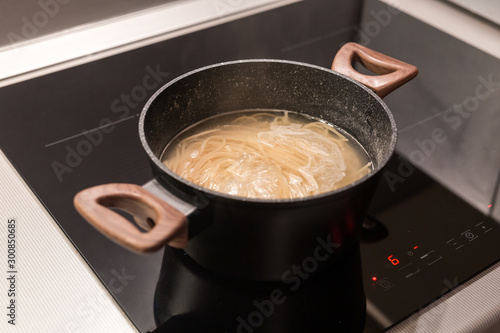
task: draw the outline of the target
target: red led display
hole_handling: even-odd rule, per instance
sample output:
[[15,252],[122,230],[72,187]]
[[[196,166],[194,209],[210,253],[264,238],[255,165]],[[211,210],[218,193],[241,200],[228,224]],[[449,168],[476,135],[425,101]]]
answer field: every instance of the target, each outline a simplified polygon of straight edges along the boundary
[[393,255],[390,255],[388,258],[388,259],[392,264],[393,265],[397,265],[399,264],[399,260],[395,258],[393,258]]

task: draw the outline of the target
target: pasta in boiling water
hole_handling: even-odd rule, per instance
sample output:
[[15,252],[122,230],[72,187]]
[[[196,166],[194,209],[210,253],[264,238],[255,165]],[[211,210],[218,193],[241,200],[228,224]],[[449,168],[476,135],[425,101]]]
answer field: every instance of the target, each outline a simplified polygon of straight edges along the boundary
[[[318,121],[312,121],[295,113],[283,112],[259,112],[243,111],[226,123],[221,124],[221,116],[212,118],[193,127],[182,133],[167,146],[163,163],[171,170],[187,180],[215,191],[242,197],[268,199],[298,198],[322,193],[337,189],[361,178],[370,172],[372,168],[367,154],[355,140],[350,139],[332,126]],[[203,124],[203,131],[196,130]],[[216,125],[210,126],[210,121]]]

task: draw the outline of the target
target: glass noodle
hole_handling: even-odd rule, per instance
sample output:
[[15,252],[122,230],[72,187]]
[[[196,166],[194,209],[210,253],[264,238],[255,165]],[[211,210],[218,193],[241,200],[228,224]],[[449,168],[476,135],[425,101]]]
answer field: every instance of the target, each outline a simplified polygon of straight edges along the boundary
[[187,180],[212,190],[235,196],[266,199],[298,198],[327,192],[342,187],[363,177],[372,170],[370,159],[358,142],[344,134],[331,125],[293,113],[285,111],[242,111],[226,115],[216,116],[193,126],[176,137],[167,147],[163,156],[163,163],[171,170]]

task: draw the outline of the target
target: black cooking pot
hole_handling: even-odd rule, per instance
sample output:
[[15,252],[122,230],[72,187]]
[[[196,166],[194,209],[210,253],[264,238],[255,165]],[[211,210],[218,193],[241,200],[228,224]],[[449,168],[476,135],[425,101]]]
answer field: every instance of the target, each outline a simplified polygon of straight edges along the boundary
[[[417,68],[353,43],[347,43],[336,56],[331,70],[303,63],[278,60],[248,60],[220,63],[190,72],[168,83],[153,95],[144,108],[139,121],[140,139],[153,167],[155,178],[143,187],[130,184],[106,184],[87,189],[75,195],[75,206],[82,216],[107,236],[134,251],[147,252],[155,250],[166,244],[184,249],[188,255],[205,268],[220,273],[241,278],[257,280],[282,280],[289,271],[302,269],[311,273],[330,262],[357,241],[357,234],[371,199],[379,172],[393,153],[396,142],[396,126],[392,115],[381,98],[417,75]],[[272,200],[243,198],[219,193],[191,183],[169,170],[160,160],[165,147],[174,136],[189,126],[214,115],[248,109],[287,110],[305,114],[334,124],[347,131],[365,148],[373,163],[373,171],[361,179],[340,189],[306,198]],[[139,225],[149,231],[144,232],[107,207],[116,207],[131,213]],[[354,70],[351,64],[357,60],[379,76],[363,75]]]

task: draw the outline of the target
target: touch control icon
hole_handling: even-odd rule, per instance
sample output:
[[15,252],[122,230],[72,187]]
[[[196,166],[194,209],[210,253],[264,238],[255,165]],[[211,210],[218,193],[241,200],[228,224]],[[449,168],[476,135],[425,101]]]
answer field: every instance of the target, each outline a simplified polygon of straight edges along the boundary
[[475,225],[476,227],[477,228],[484,233],[486,233],[492,230],[492,228],[485,225],[484,222],[481,222]]
[[378,285],[386,291],[390,289],[394,286],[388,279],[384,278],[385,279],[381,279],[378,283]]
[[422,256],[419,258],[423,260],[428,264],[426,265],[431,265],[437,262],[442,259],[442,256],[438,256],[438,255],[433,249]]
[[448,244],[452,246],[457,250],[463,247],[463,244],[460,242],[455,239],[457,238],[453,238],[449,240],[448,239],[447,244]]
[[420,269],[414,267],[412,263],[408,263],[408,264],[398,270],[398,272],[399,272],[407,279],[420,272]]
[[468,241],[472,241],[476,239],[478,236],[474,234],[474,233],[470,231],[472,230],[467,230],[463,232],[462,233],[461,235],[465,237]]

